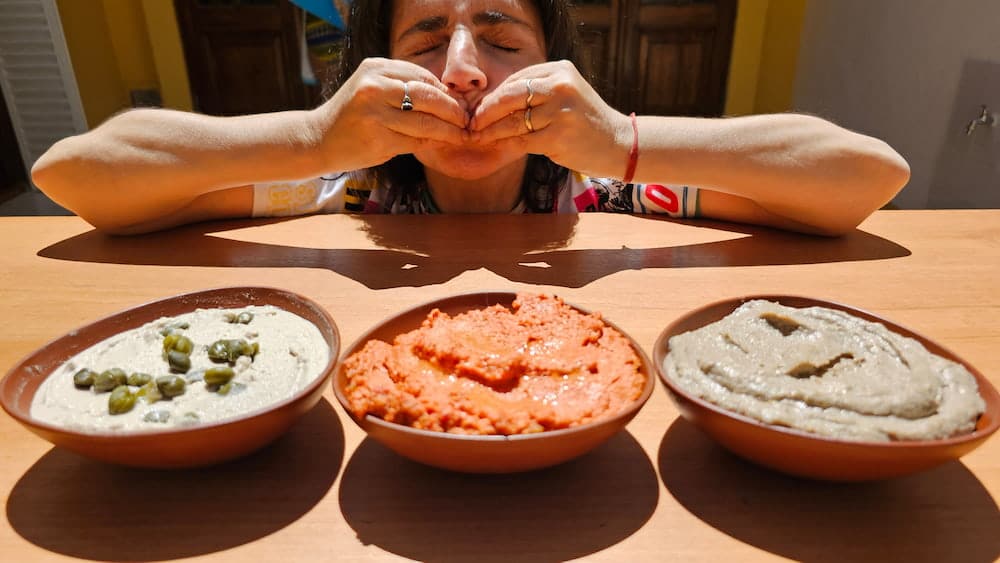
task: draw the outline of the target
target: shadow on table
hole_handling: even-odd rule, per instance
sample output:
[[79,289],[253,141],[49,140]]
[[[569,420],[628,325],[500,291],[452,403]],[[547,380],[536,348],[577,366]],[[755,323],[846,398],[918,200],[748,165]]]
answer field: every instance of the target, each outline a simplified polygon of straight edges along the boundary
[[344,431],[331,403],[323,399],[276,442],[249,456],[213,467],[184,470],[142,470],[103,464],[57,448],[44,455],[13,487],[7,505],[7,518],[14,530],[28,541],[50,551],[74,557],[99,560],[165,560],[208,554],[250,542],[279,530],[300,518],[327,495],[340,469],[344,454]]
[[[859,230],[837,238],[814,237],[759,227],[702,221],[690,225],[728,231],[742,236],[722,241],[651,248],[629,248],[608,240],[608,249],[564,249],[573,237],[578,219],[575,214],[518,216],[515,230],[509,216],[358,216],[358,225],[380,249],[317,248],[247,242],[226,238],[225,231],[257,226],[265,226],[307,218],[259,221],[234,221],[198,224],[143,236],[111,237],[92,230],[39,250],[39,256],[53,259],[104,263],[173,266],[290,268],[294,267],[328,269],[373,289],[423,286],[443,283],[467,271],[487,269],[512,282],[572,287],[581,287],[609,275],[628,269],[785,265],[892,259],[910,255],[909,250],[891,241]],[[642,216],[633,220],[682,223],[673,219]]]
[[340,506],[346,520],[356,532],[360,541],[410,559],[435,562],[464,562],[557,561],[580,557],[616,544],[634,533],[651,517],[657,504],[659,487],[652,463],[637,441],[624,430],[602,446],[577,460],[524,475],[469,475],[434,469],[405,459],[370,439],[364,440],[346,465],[340,485]]
[[869,561],[994,562],[1000,554],[1000,513],[988,490],[958,461],[911,476],[870,483],[840,484],[797,479],[753,465],[729,453],[684,419],[677,419],[664,435],[659,452],[659,471],[667,489],[688,511],[716,529],[750,545],[793,560],[815,562]]

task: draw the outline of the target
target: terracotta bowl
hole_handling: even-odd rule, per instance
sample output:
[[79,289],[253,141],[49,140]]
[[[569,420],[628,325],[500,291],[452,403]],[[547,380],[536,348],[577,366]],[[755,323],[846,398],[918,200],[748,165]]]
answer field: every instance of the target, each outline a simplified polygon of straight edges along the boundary
[[[921,471],[958,458],[976,448],[1000,427],[1000,394],[978,370],[946,348],[926,337],[872,313],[841,304],[807,297],[778,295],[756,295],[725,300],[701,307],[678,318],[664,329],[654,345],[653,360],[661,380],[684,417],[732,452],[755,463],[796,476],[829,481],[862,481],[884,479]],[[669,349],[669,340],[672,336],[696,329],[721,319],[744,303],[754,299],[765,299],[796,308],[819,306],[841,310],[864,319],[881,323],[893,332],[918,340],[931,352],[964,365],[975,377],[986,408],[972,433],[947,439],[920,441],[873,442],[843,441],[782,427],[769,425],[730,411],[687,393],[666,377],[662,366]]]
[[[319,401],[333,372],[340,345],[339,333],[332,318],[322,307],[301,295],[278,289],[262,287],[229,287],[178,295],[119,312],[67,333],[30,354],[11,369],[0,383],[0,403],[9,414],[31,431],[56,445],[97,460],[131,466],[157,468],[171,468],[204,466],[245,455],[273,441]],[[35,392],[50,373],[77,353],[117,333],[132,329],[164,316],[173,316],[202,308],[235,308],[250,305],[272,305],[297,314],[316,325],[329,347],[330,358],[321,375],[307,387],[288,399],[237,418],[180,429],[154,430],[135,432],[85,432],[66,429],[38,421],[31,416],[30,409]]]
[[[508,473],[532,470],[559,464],[584,454],[612,437],[630,421],[653,393],[655,376],[647,355],[630,336],[605,318],[605,323],[623,334],[639,357],[646,382],[640,397],[625,410],[612,418],[570,428],[523,435],[462,435],[417,429],[383,420],[371,415],[353,419],[370,437],[405,457],[418,462],[444,469],[472,473]],[[342,360],[361,349],[367,341],[375,339],[391,343],[396,336],[418,328],[429,312],[435,308],[452,315],[497,304],[509,307],[517,295],[511,292],[480,292],[452,296],[424,303],[386,319],[361,336],[342,353]],[[334,379],[335,394],[347,412],[351,413],[344,391],[346,381],[341,362]],[[568,304],[584,314],[590,311]]]

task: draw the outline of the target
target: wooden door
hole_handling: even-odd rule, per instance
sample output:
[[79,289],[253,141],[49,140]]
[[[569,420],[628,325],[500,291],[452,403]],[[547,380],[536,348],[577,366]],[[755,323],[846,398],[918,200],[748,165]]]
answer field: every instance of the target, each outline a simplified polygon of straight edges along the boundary
[[214,115],[234,115],[306,108],[309,101],[301,76],[300,36],[299,31],[301,12],[287,0],[176,0],[176,7],[195,107],[196,111]]
[[591,82],[600,95],[613,106],[617,103],[617,72],[619,60],[619,36],[622,30],[620,13],[622,4],[620,0],[577,0],[574,4],[574,16],[578,25],[578,32],[580,36],[582,51],[582,66],[581,71]]
[[736,10],[736,0],[633,0],[629,5],[625,18],[634,24],[623,45],[622,89],[617,102],[626,109],[630,107],[647,114],[701,116],[719,116],[724,112],[726,86]]
[[610,104],[620,111],[663,115],[717,116],[723,113],[737,0],[578,0],[574,9],[584,49],[584,71],[593,72],[595,87]]

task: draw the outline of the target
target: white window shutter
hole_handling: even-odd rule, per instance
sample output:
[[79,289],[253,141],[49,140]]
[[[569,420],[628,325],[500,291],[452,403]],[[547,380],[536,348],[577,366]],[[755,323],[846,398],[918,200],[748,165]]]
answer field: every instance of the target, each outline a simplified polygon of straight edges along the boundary
[[84,132],[87,128],[77,85],[68,53],[55,0],[0,0],[0,82],[26,170],[55,142],[65,137]]

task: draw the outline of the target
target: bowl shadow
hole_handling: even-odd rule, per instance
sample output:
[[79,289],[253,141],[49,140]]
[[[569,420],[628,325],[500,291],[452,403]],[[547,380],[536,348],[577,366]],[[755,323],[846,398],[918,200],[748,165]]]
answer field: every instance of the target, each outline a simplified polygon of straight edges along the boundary
[[59,554],[95,560],[138,560],[157,561],[209,554],[247,543],[282,529],[302,516],[326,496],[337,476],[344,458],[344,430],[332,405],[323,397],[316,406],[298,420],[287,433],[265,448],[243,458],[201,469],[165,470],[136,469],[100,463],[56,447],[40,458],[15,484],[7,501],[7,517],[13,529],[30,543]]
[[410,559],[433,562],[469,561],[490,562],[567,560],[583,556],[616,544],[637,531],[653,515],[660,490],[652,463],[638,442],[625,430],[588,454],[564,464],[527,473],[496,475],[473,475],[440,470],[410,461],[366,437],[346,465],[339,489],[342,514],[361,542]]
[[661,442],[658,457],[659,473],[669,493],[694,516],[729,536],[777,555],[799,561],[824,562],[859,561],[939,561],[992,562],[1000,555],[1000,513],[989,492],[963,464],[953,461],[928,471],[889,480],[847,484],[794,478],[750,463],[728,452],[684,419],[678,418],[668,429]]

